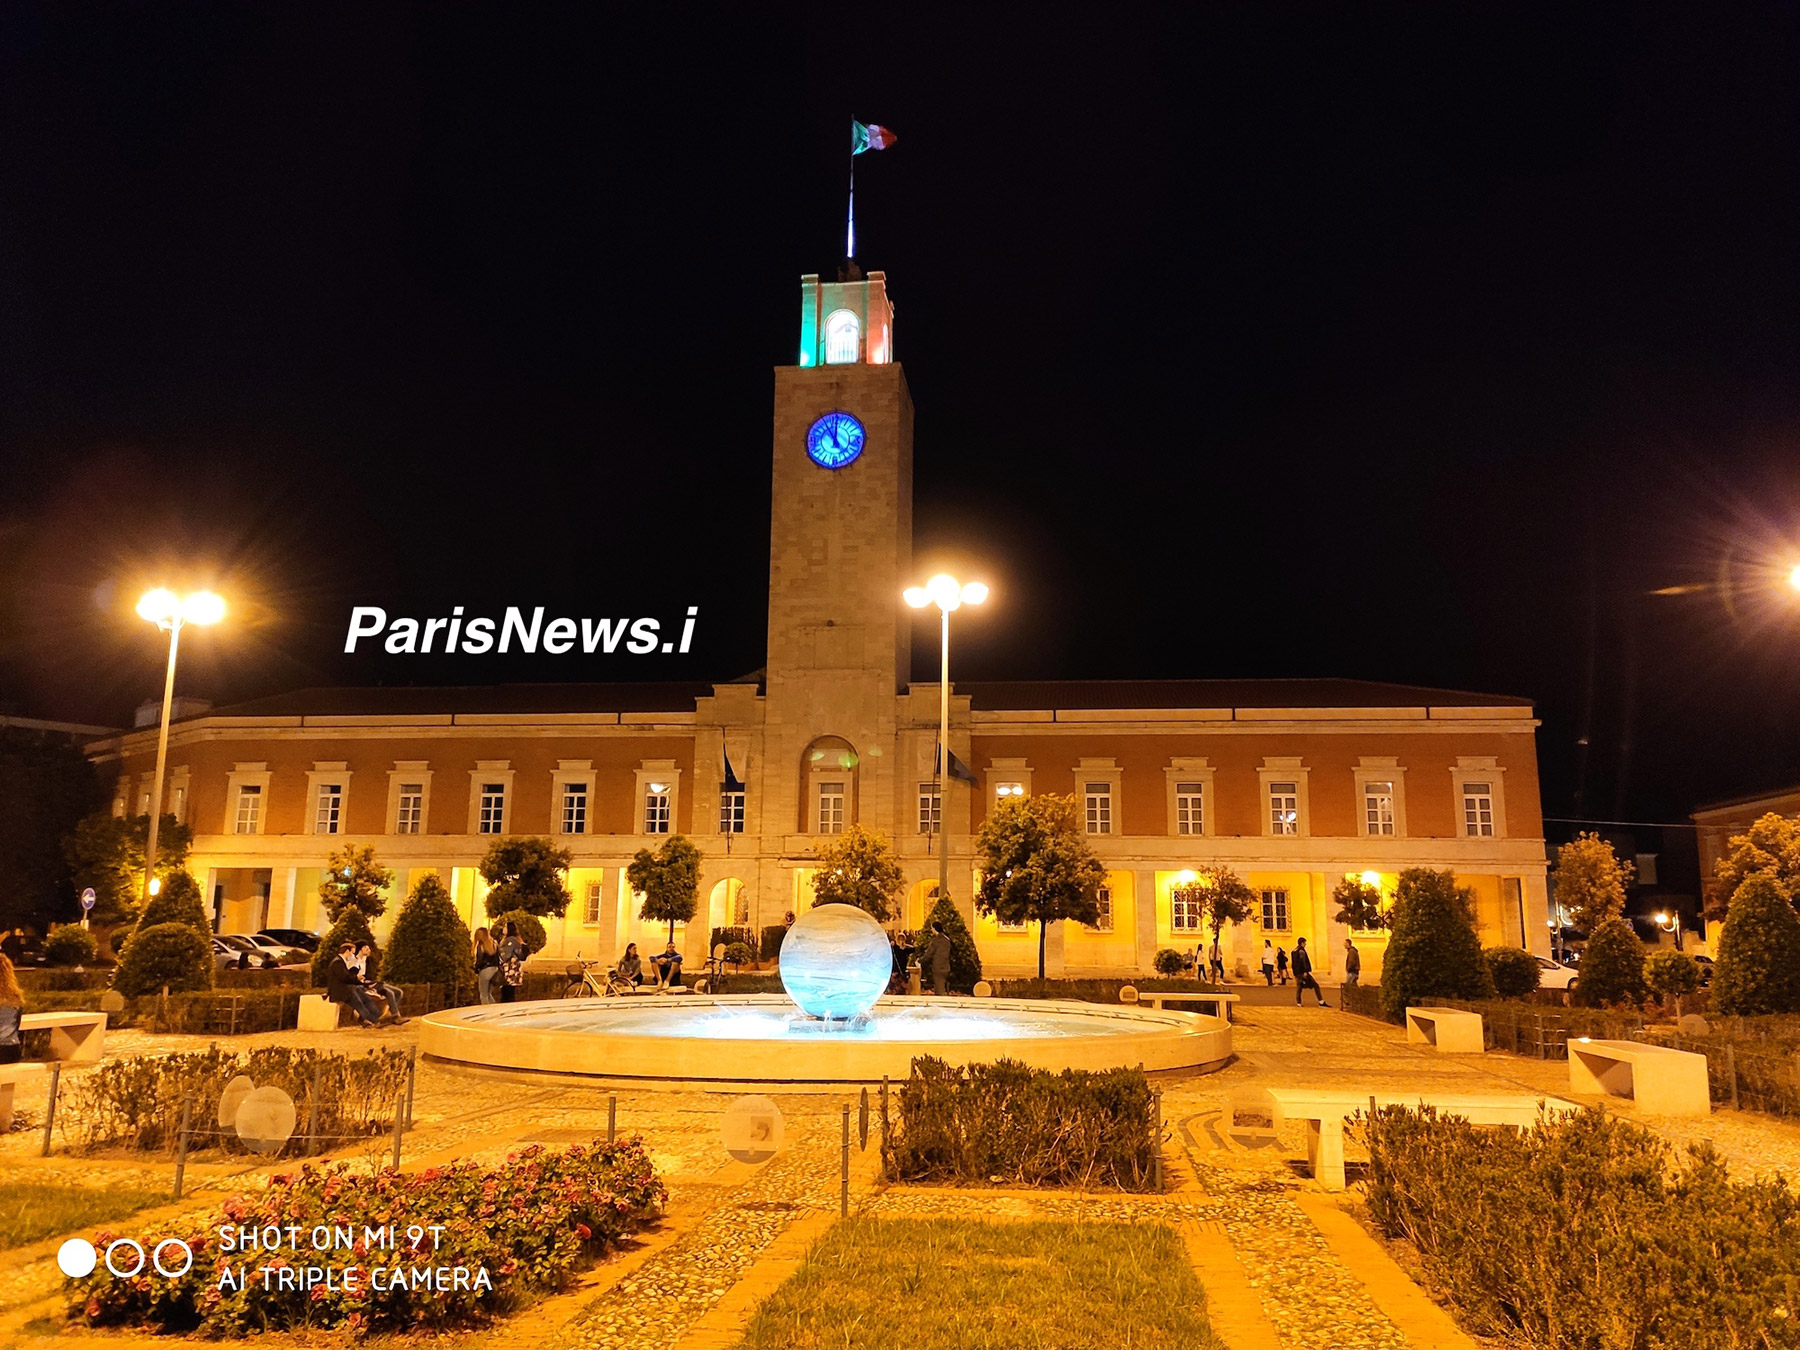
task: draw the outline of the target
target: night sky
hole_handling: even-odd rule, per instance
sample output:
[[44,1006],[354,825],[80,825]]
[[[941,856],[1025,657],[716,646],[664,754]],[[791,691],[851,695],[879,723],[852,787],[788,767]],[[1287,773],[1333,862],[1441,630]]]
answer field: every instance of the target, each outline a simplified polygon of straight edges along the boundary
[[[1489,5],[1034,7],[926,22],[914,6],[679,9],[658,29],[641,5],[9,4],[0,10],[0,703],[8,712],[118,724],[159,687],[163,647],[130,607],[147,582],[216,586],[234,605],[231,621],[186,643],[181,691],[225,702],[314,683],[735,678],[762,663],[772,366],[795,359],[798,277],[839,263],[851,117],[894,128],[899,144],[857,162],[860,258],[889,275],[900,357],[916,403],[917,545],[993,582],[994,603],[958,627],[963,677],[1346,676],[1521,694],[1537,700],[1548,814],[1678,821],[1698,802],[1800,779],[1800,595],[1778,584],[1800,554],[1800,20],[1794,7]],[[702,613],[689,657],[341,657],[351,604],[422,617],[519,605],[588,616]]]

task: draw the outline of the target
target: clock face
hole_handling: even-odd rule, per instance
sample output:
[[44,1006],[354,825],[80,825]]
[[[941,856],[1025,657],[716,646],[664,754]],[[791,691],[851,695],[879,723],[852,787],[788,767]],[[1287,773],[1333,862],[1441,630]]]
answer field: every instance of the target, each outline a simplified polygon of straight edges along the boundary
[[847,466],[859,457],[864,447],[865,433],[863,426],[853,415],[843,412],[829,412],[814,421],[808,431],[806,445],[808,457],[822,468],[834,470]]

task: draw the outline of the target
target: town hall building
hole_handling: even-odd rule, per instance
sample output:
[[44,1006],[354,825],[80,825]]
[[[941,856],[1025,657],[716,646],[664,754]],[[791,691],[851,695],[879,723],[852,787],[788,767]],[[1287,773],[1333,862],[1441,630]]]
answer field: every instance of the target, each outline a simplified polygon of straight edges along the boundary
[[[952,683],[950,748],[979,781],[936,780],[940,687],[910,680],[915,612],[900,597],[912,584],[912,413],[884,274],[850,271],[838,282],[802,277],[798,363],[775,370],[767,665],[735,683],[308,689],[181,716],[171,725],[165,807],[193,830],[191,863],[224,931],[326,926],[316,895],[327,855],[347,843],[368,844],[396,874],[394,902],[375,928],[384,934],[403,892],[426,870],[441,874],[471,927],[487,922],[478,863],[497,835],[546,835],[573,852],[567,916],[549,921],[547,957],[615,957],[629,941],[661,947],[665,929],[640,920],[624,871],[635,851],[680,832],[705,852],[700,909],[680,941],[696,965],[717,925],[771,926],[809,904],[817,846],[857,822],[892,839],[908,873],[902,926],[918,927],[936,889],[940,849],[949,849],[950,888],[993,974],[1036,972],[1037,936],[972,914],[973,839],[992,803],[1012,794],[1071,793],[1108,876],[1096,925],[1055,924],[1047,942],[1052,975],[1143,973],[1161,948],[1193,949],[1203,931],[1181,888],[1194,869],[1223,863],[1245,878],[1260,901],[1249,922],[1227,931],[1228,964],[1249,970],[1266,936],[1285,948],[1305,936],[1321,976],[1339,970],[1345,935],[1329,893],[1349,873],[1391,889],[1405,867],[1451,868],[1475,892],[1482,942],[1548,951],[1546,866],[1531,704],[1525,699],[1341,679]],[[119,775],[115,811],[147,811],[156,735],[151,727],[91,742],[90,754]],[[1379,972],[1382,936],[1357,934],[1369,979]]]

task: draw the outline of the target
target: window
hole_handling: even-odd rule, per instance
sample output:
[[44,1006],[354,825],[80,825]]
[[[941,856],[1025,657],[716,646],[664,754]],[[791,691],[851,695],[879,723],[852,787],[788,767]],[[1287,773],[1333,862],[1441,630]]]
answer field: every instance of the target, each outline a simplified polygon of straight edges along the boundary
[[583,922],[587,925],[598,925],[601,917],[601,882],[589,882],[586,889]]
[[234,832],[241,835],[259,833],[262,796],[262,787],[258,785],[246,785],[239,788]]
[[[168,813],[174,817],[177,821],[185,823],[186,787],[181,785],[172,785],[170,791]],[[1654,884],[1654,871],[1650,878],[1650,884]]]
[[1102,885],[1097,891],[1098,909],[1098,916],[1091,928],[1095,931],[1105,933],[1113,932],[1113,911],[1112,894],[1109,887]]
[[1390,781],[1371,781],[1364,782],[1364,802],[1366,833],[1371,836],[1393,836],[1395,832],[1395,806],[1394,783]]
[[921,783],[918,790],[918,833],[922,835],[935,835],[941,830],[941,816],[942,801],[940,789],[935,783]]
[[1112,833],[1112,789],[1110,783],[1102,782],[1085,784],[1086,829],[1088,834],[1101,835]]
[[1293,780],[1268,783],[1270,810],[1271,833],[1277,835],[1298,835],[1298,800],[1297,785]]
[[644,834],[670,834],[671,822],[670,795],[668,784],[653,782],[646,786],[644,801]]
[[845,812],[845,784],[842,780],[820,781],[818,788],[818,800],[817,833],[824,835],[834,835],[843,832]]
[[565,782],[562,786],[562,809],[561,832],[565,834],[585,834],[588,811],[588,788],[586,782]]
[[720,809],[719,832],[727,834],[741,834],[745,832],[746,791],[742,790],[730,790],[722,787],[720,794]]
[[1004,934],[1022,934],[1029,932],[1029,924],[1025,922],[1011,923],[997,920],[997,932]]
[[1010,797],[1021,797],[1025,795],[1023,782],[1013,781],[995,783],[996,799],[1002,801]]
[[401,783],[398,788],[395,833],[415,835],[421,833],[424,793],[424,786],[420,783]]
[[504,783],[483,783],[480,789],[478,823],[478,834],[502,834],[504,830],[506,787]]
[[1201,931],[1204,917],[1203,913],[1202,892],[1198,886],[1178,885],[1171,890],[1171,930],[1176,933],[1196,934]]
[[1203,784],[1198,782],[1181,782],[1176,784],[1176,826],[1178,835],[1202,835],[1204,831],[1203,798]]
[[1492,786],[1488,781],[1466,781],[1462,788],[1465,835],[1472,837],[1491,837],[1495,834]]
[[315,818],[315,834],[339,834],[342,811],[344,789],[342,783],[322,783],[318,785]]
[[138,814],[142,816],[148,816],[150,810],[151,798],[151,794],[149,790],[145,788],[140,795],[140,808]]
[[825,360],[827,364],[857,363],[860,353],[860,321],[856,313],[847,309],[838,309],[827,316],[825,323]]
[[1286,932],[1289,928],[1289,893],[1284,889],[1262,889],[1261,894],[1261,925],[1265,930]]

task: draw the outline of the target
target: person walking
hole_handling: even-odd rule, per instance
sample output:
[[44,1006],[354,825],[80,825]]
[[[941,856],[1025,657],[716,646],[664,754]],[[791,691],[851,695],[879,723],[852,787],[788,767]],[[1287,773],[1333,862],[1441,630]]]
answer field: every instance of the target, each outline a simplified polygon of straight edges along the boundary
[[1346,987],[1358,985],[1361,968],[1361,961],[1360,954],[1354,945],[1353,940],[1347,937],[1345,945],[1345,976],[1344,983]]
[[17,980],[13,963],[4,953],[0,951],[0,1064],[18,1063],[22,1056],[22,1021],[24,1002],[23,992]]
[[479,1000],[483,1004],[491,1004],[497,1001],[492,987],[499,967],[498,945],[487,927],[479,927],[474,934],[474,964],[478,985]]
[[950,974],[952,946],[940,920],[932,923],[932,936],[927,948],[928,962],[935,994],[941,996],[947,994],[947,982]]
[[1289,960],[1286,951],[1278,946],[1275,950],[1275,961],[1279,983],[1284,986],[1288,983]]
[[1223,953],[1216,933],[1208,951],[1208,967],[1213,983],[1222,984],[1224,980],[1225,969]]
[[1275,959],[1275,953],[1272,943],[1269,939],[1265,939],[1261,957],[1261,967],[1267,985],[1272,987],[1274,983]]
[[1292,959],[1292,965],[1296,986],[1296,1005],[1300,1006],[1303,1000],[1303,994],[1308,987],[1312,988],[1318,1001],[1318,1006],[1329,1007],[1323,998],[1321,989],[1312,973],[1312,965],[1304,937],[1297,940]]
[[498,950],[501,987],[500,1002],[509,1004],[516,1001],[518,990],[523,981],[524,965],[528,953],[515,921],[508,920]]

